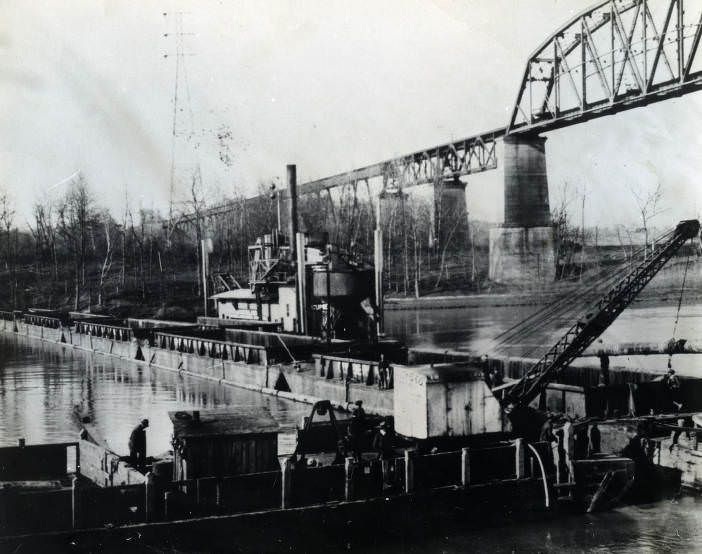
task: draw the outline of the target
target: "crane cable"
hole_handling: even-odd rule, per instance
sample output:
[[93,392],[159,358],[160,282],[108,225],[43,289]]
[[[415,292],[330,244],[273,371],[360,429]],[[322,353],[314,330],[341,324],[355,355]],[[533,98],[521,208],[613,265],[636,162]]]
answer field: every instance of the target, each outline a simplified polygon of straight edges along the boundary
[[672,337],[669,344],[669,357],[667,367],[672,369],[672,359],[675,349],[675,337],[679,321],[682,301],[683,299],[686,281],[690,260],[690,252],[688,252],[683,277],[677,308]]

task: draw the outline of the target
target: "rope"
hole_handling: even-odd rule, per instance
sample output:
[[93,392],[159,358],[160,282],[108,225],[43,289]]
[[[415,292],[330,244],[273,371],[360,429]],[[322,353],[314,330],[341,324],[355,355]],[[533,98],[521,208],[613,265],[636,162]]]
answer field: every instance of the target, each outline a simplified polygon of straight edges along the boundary
[[276,336],[283,346],[286,351],[290,357],[293,363],[297,363],[297,361],[282,339],[279,334],[276,334]]
[[686,282],[686,278],[688,271],[690,259],[690,254],[688,251],[683,277],[677,308],[672,337],[672,343],[669,354],[668,368],[672,368],[672,360],[674,349],[674,343],[680,316],[681,306],[684,294],[685,286]]
[[[593,307],[599,297],[621,279],[621,274],[617,269],[632,261],[637,264],[641,263],[647,247],[643,246],[633,251],[630,260],[625,259],[614,265],[600,270],[594,277],[594,281],[579,289],[567,291],[553,302],[538,310],[493,338],[488,350],[499,351],[515,346],[537,333],[549,331],[557,332],[553,327],[556,323],[559,328],[576,317],[583,315]],[[540,345],[521,345],[527,348],[521,355],[528,356],[543,347]],[[656,242],[664,241],[674,234],[673,229],[656,238]]]

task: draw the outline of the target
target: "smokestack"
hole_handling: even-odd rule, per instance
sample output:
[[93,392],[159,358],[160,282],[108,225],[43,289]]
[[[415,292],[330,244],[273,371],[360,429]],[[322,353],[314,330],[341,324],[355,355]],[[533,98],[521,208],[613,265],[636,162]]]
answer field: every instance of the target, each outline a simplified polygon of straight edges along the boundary
[[294,257],[296,245],[296,236],[298,227],[297,212],[297,201],[296,178],[296,165],[292,164],[287,164],[287,183],[289,199],[289,242],[292,259],[296,259]]

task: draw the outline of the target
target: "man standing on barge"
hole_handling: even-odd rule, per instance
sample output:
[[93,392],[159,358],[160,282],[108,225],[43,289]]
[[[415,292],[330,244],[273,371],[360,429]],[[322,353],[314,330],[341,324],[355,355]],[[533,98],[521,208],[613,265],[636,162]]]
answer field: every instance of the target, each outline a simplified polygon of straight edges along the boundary
[[143,419],[132,431],[129,438],[129,442],[130,462],[133,467],[141,471],[145,468],[146,458],[146,437],[145,430],[149,425],[148,419]]

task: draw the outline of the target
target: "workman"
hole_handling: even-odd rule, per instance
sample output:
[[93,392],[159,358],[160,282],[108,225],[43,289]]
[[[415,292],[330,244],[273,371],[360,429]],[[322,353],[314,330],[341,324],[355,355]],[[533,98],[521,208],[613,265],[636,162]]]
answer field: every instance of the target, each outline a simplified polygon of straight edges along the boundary
[[548,414],[540,430],[539,439],[540,442],[545,442],[549,443],[557,441],[557,440],[553,432],[553,418],[552,414]]
[[626,432],[629,441],[626,447],[622,450],[621,455],[628,458],[632,459],[635,463],[637,467],[648,462],[648,458],[642,444],[641,438],[637,428],[633,426],[628,426]]
[[673,411],[677,413],[681,410],[682,406],[681,397],[681,383],[669,361],[668,366],[668,371],[663,380],[671,402]]
[[565,461],[568,471],[568,482],[573,483],[575,478],[574,473],[574,464],[573,464],[575,453],[575,444],[574,427],[572,421],[568,418],[563,425],[562,429],[563,431],[563,449],[565,457]]
[[381,462],[384,489],[391,486],[390,479],[390,461],[394,456],[394,451],[390,436],[388,435],[387,428],[385,421],[382,421],[379,425],[378,430],[373,441],[373,450],[378,454],[378,458]]
[[358,419],[361,423],[365,424],[366,413],[362,406],[363,406],[363,400],[358,400],[354,403],[356,407],[352,410],[352,416]]
[[484,354],[481,358],[481,362],[484,379],[489,388],[492,389],[493,385],[491,378],[490,369],[489,359],[487,354]]
[[598,352],[598,356],[600,363],[600,375],[599,386],[609,386],[610,382],[609,370],[610,364],[610,360],[608,354],[602,350]]
[[567,470],[565,462],[565,453],[563,448],[564,434],[562,429],[558,429],[554,434],[556,439],[552,444],[552,452],[553,460],[556,471],[556,483],[563,483],[563,476]]
[[335,457],[333,461],[332,460],[332,465],[341,465],[345,464],[345,461],[348,455],[345,443],[343,440],[337,440],[337,448]]
[[353,409],[351,421],[347,429],[349,445],[352,451],[354,459],[360,463],[363,446],[363,439],[366,429],[366,415],[362,405],[363,403],[360,399],[355,402],[356,408]]
[[146,461],[146,435],[145,431],[149,424],[148,419],[143,419],[132,431],[129,438],[129,450],[130,462],[132,466],[140,470],[144,469]]

